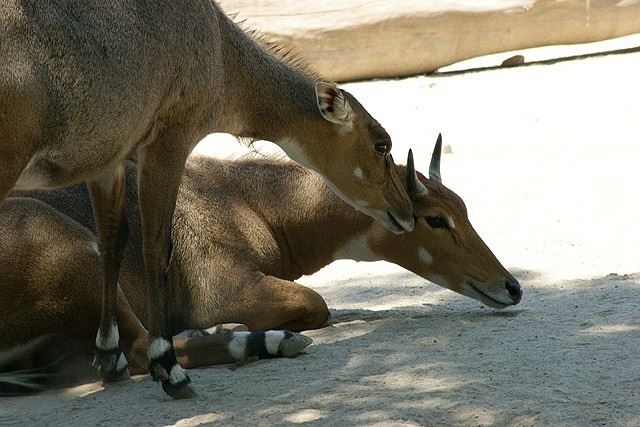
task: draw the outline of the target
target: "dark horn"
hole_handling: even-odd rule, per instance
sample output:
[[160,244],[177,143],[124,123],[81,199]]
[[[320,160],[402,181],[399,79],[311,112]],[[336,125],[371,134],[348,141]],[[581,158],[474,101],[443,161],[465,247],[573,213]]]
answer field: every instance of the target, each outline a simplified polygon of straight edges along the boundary
[[441,183],[442,181],[440,171],[440,164],[442,144],[442,138],[441,134],[439,134],[433,151],[429,169],[429,177],[430,179]]
[[409,149],[407,161],[406,174],[407,190],[409,195],[412,200],[415,200],[421,197],[428,195],[428,191],[422,182],[418,179],[414,164],[412,149]]

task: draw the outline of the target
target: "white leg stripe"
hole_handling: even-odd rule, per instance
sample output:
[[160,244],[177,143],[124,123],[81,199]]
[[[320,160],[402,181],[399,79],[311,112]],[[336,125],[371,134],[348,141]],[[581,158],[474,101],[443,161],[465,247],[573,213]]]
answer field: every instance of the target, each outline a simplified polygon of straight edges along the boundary
[[126,358],[122,352],[121,352],[118,358],[118,359],[115,370],[117,372],[123,371],[127,369],[128,365],[127,359]]
[[148,356],[150,360],[154,360],[160,358],[164,353],[170,349],[171,343],[165,339],[160,337],[155,339],[149,344],[148,351]]
[[170,372],[170,376],[169,379],[170,383],[176,384],[186,380],[186,376],[184,372],[181,367],[177,364],[172,367],[172,368]]
[[229,343],[229,350],[234,359],[240,361],[244,360],[246,353],[247,343],[249,332],[234,332],[233,337]]
[[285,336],[285,331],[278,331],[270,330],[265,332],[265,343],[266,349],[268,353],[273,355],[277,355],[281,343]]
[[114,321],[109,328],[107,336],[105,337],[102,336],[100,329],[98,329],[96,340],[96,347],[102,350],[109,350],[114,349],[118,346],[119,340],[119,334],[117,325]]

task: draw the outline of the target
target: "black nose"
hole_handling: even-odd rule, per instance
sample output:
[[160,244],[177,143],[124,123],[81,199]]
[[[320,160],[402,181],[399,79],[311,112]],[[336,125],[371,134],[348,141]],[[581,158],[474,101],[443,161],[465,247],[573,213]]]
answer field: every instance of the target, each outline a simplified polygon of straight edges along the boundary
[[518,304],[522,297],[522,290],[520,284],[515,278],[505,281],[505,286],[514,304]]

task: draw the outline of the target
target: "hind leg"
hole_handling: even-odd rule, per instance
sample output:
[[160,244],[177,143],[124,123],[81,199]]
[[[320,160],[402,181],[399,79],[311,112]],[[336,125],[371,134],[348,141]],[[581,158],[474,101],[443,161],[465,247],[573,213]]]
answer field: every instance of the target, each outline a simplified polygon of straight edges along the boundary
[[0,229],[2,233],[0,240],[0,310],[3,314],[3,322],[0,331],[0,345],[10,345],[30,340],[38,336],[48,334],[62,335],[73,338],[91,347],[99,312],[100,267],[99,258],[92,246],[94,239],[90,232],[44,203],[34,199],[9,197],[0,208]]
[[[0,279],[0,312],[4,313],[0,332],[0,372],[7,373],[18,370],[28,370],[29,374],[22,378],[21,386],[13,390],[22,393],[37,391],[46,388],[68,386],[97,380],[96,370],[91,368],[91,355],[95,350],[95,327],[100,321],[102,274],[99,255],[95,248],[95,239],[91,231],[37,199],[9,197],[0,208]],[[132,311],[122,291],[118,288],[117,297],[118,302],[117,313],[122,345],[133,373],[146,373],[148,361],[146,355],[147,338],[146,331]],[[7,389],[0,386],[0,394],[7,393]]]
[[24,343],[44,335],[71,338],[89,350],[94,348],[95,326],[99,323],[101,278],[100,259],[94,247],[95,241],[94,236],[82,226],[39,200],[28,198],[9,198],[0,209],[0,228],[3,232],[0,244],[0,309],[4,314],[0,337],[0,347],[10,348],[17,344]]
[[[29,341],[37,337],[50,334],[71,338],[89,350],[95,349],[95,325],[100,323],[102,278],[100,257],[95,247],[95,238],[89,230],[45,203],[35,199],[10,197],[0,208],[0,229],[4,231],[0,243],[0,310],[4,314],[3,323],[0,329],[0,348]],[[147,333],[130,306],[119,285],[116,290],[116,312],[121,334],[121,344],[134,373],[146,372],[148,361],[146,355]]]

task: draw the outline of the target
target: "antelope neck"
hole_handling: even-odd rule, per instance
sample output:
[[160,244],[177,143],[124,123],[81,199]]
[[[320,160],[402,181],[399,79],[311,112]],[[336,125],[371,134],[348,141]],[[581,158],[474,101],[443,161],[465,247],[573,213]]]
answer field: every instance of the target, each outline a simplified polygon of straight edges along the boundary
[[293,197],[297,202],[275,207],[262,214],[271,216],[267,218],[282,255],[282,269],[286,276],[295,279],[302,275],[311,274],[334,261],[337,254],[357,236],[364,236],[373,220],[352,208],[335,196],[325,185],[321,177],[310,171],[303,177],[295,176],[291,178],[301,184]]
[[221,27],[224,56],[225,95],[223,115],[219,130],[243,137],[268,140],[275,142],[290,139],[304,131],[304,120],[322,118],[316,106],[315,93],[315,78],[296,66],[280,59],[266,48],[248,36],[227,18],[223,17]]

